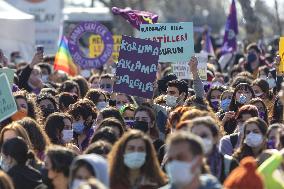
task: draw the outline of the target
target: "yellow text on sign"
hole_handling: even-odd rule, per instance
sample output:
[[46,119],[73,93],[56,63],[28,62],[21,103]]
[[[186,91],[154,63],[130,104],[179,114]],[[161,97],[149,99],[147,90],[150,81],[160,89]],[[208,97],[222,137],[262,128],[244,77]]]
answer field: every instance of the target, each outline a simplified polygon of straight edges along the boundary
[[[89,57],[91,58],[95,58],[99,56],[103,52],[104,48],[104,43],[100,35],[91,35],[89,38]],[[113,35],[113,40],[114,42],[112,56],[113,61],[116,62],[118,61],[119,51],[120,46],[122,37],[121,35]]]

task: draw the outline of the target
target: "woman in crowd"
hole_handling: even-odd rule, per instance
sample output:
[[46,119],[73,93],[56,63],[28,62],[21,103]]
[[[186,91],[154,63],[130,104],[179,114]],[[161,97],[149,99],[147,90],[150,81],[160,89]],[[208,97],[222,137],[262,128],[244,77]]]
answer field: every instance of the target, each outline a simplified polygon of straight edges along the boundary
[[268,111],[266,106],[264,102],[261,98],[254,98],[250,100],[249,104],[253,105],[257,107],[259,113],[259,117],[264,120],[267,124],[269,124],[268,121]]
[[32,118],[38,122],[39,123],[41,123],[43,119],[41,109],[40,109],[36,106],[36,102],[34,96],[30,95],[25,91],[19,91],[13,94],[17,104],[18,110],[18,112],[21,112],[21,114],[15,114],[11,117],[13,121],[16,121],[21,119],[22,118],[27,116]]
[[111,127],[113,129],[115,133],[117,138],[119,139],[124,133],[126,129],[127,128],[124,128],[120,121],[117,119],[113,117],[110,117],[105,119],[96,127],[96,131],[101,129],[102,128],[107,127]]
[[215,86],[211,88],[210,89],[207,94],[207,102],[208,100],[210,107],[214,110],[212,111],[217,112],[219,110],[221,98],[220,98],[222,93],[226,90],[225,89],[223,86]]
[[63,113],[67,111],[69,106],[69,105],[73,104],[78,100],[78,96],[67,92],[63,92],[58,95],[58,100],[59,108],[60,112],[64,112]]
[[233,121],[231,126],[234,127],[231,129],[235,130],[233,134],[223,136],[220,141],[219,150],[224,154],[230,155],[231,156],[234,152],[234,150],[240,146],[244,133],[244,122],[248,120],[249,118],[254,117],[258,117],[259,115],[258,111],[256,107],[252,105],[243,105],[239,110],[236,115],[234,113],[233,116]]
[[[227,155],[224,155],[219,152],[218,147],[219,140],[222,135],[219,130],[219,127],[212,117],[207,116],[205,117],[200,117],[196,118],[191,121],[187,121],[186,126],[186,127],[181,128],[181,126],[177,127],[184,130],[188,130],[192,133],[196,135],[201,137],[204,145],[204,152],[206,157],[207,163],[210,167],[210,171],[214,176],[218,178],[221,183],[222,183],[232,170],[237,167],[238,163],[231,157]],[[179,123],[183,125],[184,122]]]
[[77,76],[76,76],[73,78],[71,79],[78,84],[80,92],[82,98],[84,98],[89,89],[89,85],[86,79],[83,77],[79,75]]
[[1,167],[12,179],[15,186],[15,189],[31,189],[43,187],[42,177],[41,176],[40,172],[39,172],[27,164],[28,159],[34,159],[34,155],[30,150],[29,152],[29,148],[27,144],[23,139],[19,137],[15,137],[4,142],[1,149],[2,157],[2,162]]
[[79,85],[76,82],[71,80],[66,80],[68,81],[63,82],[61,86],[60,87],[59,91],[60,93],[62,92],[66,92],[76,95],[80,100],[81,96]]
[[100,125],[103,120],[107,118],[116,118],[123,126],[125,129],[125,125],[124,120],[122,116],[119,111],[119,110],[115,109],[117,108],[112,107],[109,107],[105,108],[100,111],[99,111],[96,121],[96,125]]
[[50,179],[54,187],[54,189],[68,189],[69,175],[70,166],[72,162],[76,155],[75,152],[72,151],[64,147],[58,146],[50,146],[47,150],[45,156],[46,154],[45,161],[45,167],[47,171],[48,179]]
[[106,160],[101,156],[94,154],[84,154],[86,155],[81,155],[75,158],[72,164],[70,169],[69,184],[70,189],[77,189],[80,185],[86,181],[91,178],[95,178],[99,180],[101,182],[107,187],[109,186],[108,165]]
[[87,93],[85,97],[86,98],[90,100],[95,104],[97,109],[100,110],[101,110],[107,107],[108,105],[107,101],[108,99],[106,95],[103,90],[97,89],[90,89]]
[[51,142],[51,143],[59,145],[62,145],[67,143],[72,142],[73,138],[72,120],[71,116],[66,113],[59,113],[57,112],[52,114],[46,119],[45,126],[44,125],[45,131]]
[[126,133],[114,146],[109,156],[110,178],[110,188],[114,189],[149,188],[157,188],[166,184],[167,180],[165,175],[160,168],[156,155],[155,150],[152,144],[151,139],[140,131],[133,130]]
[[42,161],[44,160],[44,153],[46,148],[50,145],[50,141],[46,133],[40,125],[34,120],[28,117],[26,117],[16,122],[19,124],[26,130],[33,145],[36,156]]
[[231,102],[229,107],[229,111],[232,111],[237,112],[240,107],[248,103],[251,99],[255,97],[255,95],[253,89],[248,84],[244,83],[241,83],[237,85],[234,91]]
[[120,110],[120,112],[123,118],[127,128],[128,129],[132,128],[134,123],[134,115],[136,108],[133,104],[129,104],[122,106],[122,108]]
[[233,155],[233,157],[237,159],[239,161],[241,161],[244,157],[251,156],[256,158],[266,147],[267,139],[266,135],[268,126],[267,125],[263,120],[257,117],[255,117],[248,119],[244,124],[244,135],[241,142],[240,146]]
[[157,140],[159,137],[159,131],[156,124],[156,118],[154,112],[150,107],[146,106],[141,106],[136,109],[134,116],[135,119],[134,126],[135,129],[138,129],[146,133],[150,136],[153,141]]
[[272,115],[272,113],[274,102],[273,94],[270,92],[269,85],[266,79],[257,79],[253,81],[252,86],[253,89],[256,97],[258,97],[262,99],[266,106],[268,111],[268,116],[271,117]]
[[15,122],[12,122],[12,123],[6,126],[1,130],[0,137],[0,148],[2,147],[3,143],[9,139],[17,137],[22,137],[20,138],[24,139],[27,144],[29,148],[29,149],[33,149],[33,144],[32,144],[28,134],[26,130],[19,124]]
[[37,101],[36,101],[38,106],[40,107],[43,114],[44,120],[51,114],[58,111],[57,103],[55,97],[50,94],[46,93],[40,93],[37,97]]
[[72,126],[74,133],[74,141],[75,143],[81,151],[84,151],[88,146],[91,138],[94,132],[93,127],[93,123],[97,117],[97,113],[95,109],[94,110],[95,105],[90,100],[86,99],[82,99],[77,102],[69,107],[68,113],[72,116],[72,120],[73,120]]

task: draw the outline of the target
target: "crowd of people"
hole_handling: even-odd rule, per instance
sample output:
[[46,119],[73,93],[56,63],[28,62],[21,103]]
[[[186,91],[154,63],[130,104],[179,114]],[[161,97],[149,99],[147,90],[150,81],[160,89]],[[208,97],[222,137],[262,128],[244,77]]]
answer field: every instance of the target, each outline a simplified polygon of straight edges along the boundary
[[146,99],[113,92],[115,76],[110,73],[112,69],[104,69],[84,70],[81,75],[71,77],[60,71],[54,71],[52,65],[54,57],[44,57],[43,52],[37,52],[30,63],[14,61],[18,58],[12,55],[10,60],[6,59],[1,61],[1,67],[15,68],[14,83],[11,88],[18,110],[15,114],[1,122],[0,143],[1,152],[0,165],[0,189],[159,189],[280,189],[284,188],[284,127],[283,114],[284,90],[281,85],[284,76],[278,69],[281,60],[275,47],[265,48],[253,43],[233,54],[225,67],[220,64],[222,56],[209,56],[207,67],[207,81],[202,81],[199,76],[197,59],[193,56],[188,62],[192,76],[192,80],[180,80],[171,71],[170,64],[159,63],[152,99]]

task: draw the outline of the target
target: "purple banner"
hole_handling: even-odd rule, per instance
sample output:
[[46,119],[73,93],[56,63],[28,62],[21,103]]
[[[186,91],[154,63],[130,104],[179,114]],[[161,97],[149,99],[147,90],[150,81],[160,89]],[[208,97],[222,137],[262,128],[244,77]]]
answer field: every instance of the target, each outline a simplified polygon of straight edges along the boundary
[[159,53],[161,44],[158,42],[147,40],[126,36],[122,36],[122,40],[120,48],[119,57],[116,70],[116,75],[117,79],[114,88],[114,92],[124,93],[129,95],[147,98],[152,98],[153,94],[153,83],[156,78],[156,74],[159,57]]

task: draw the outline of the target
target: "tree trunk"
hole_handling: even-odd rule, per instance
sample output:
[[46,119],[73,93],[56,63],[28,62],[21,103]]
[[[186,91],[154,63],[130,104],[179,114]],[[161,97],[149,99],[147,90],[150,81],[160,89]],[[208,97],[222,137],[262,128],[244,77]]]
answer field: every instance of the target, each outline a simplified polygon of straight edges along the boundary
[[245,25],[247,36],[247,40],[250,42],[258,42],[256,41],[263,38],[263,30],[260,19],[256,16],[253,9],[251,5],[251,1],[249,0],[239,0],[242,10],[244,18],[246,21]]

